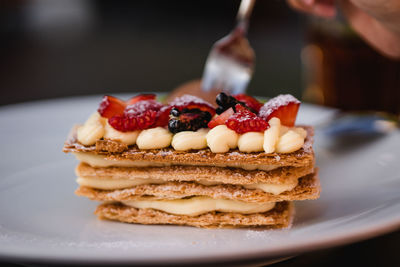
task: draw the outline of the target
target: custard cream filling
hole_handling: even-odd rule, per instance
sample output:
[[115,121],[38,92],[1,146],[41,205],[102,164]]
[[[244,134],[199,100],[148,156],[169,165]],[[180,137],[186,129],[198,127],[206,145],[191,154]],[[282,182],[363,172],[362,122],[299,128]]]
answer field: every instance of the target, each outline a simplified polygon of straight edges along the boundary
[[[114,179],[110,177],[104,177],[100,178],[92,177],[78,177],[77,182],[80,186],[84,186],[98,189],[107,190],[114,190],[127,188],[140,185],[151,184],[163,184],[167,183],[167,181],[159,179],[137,178],[131,179]],[[275,194],[273,195],[278,195],[285,191],[289,191],[295,188],[298,183],[298,179],[290,180],[283,184],[274,184],[262,183],[243,185],[242,186],[248,189],[259,189],[265,192]],[[218,185],[219,183],[212,182],[204,180],[196,180],[195,182],[205,186]]]
[[249,203],[241,201],[220,199],[216,199],[200,196],[186,199],[164,200],[142,200],[138,201],[134,200],[124,201],[122,203],[131,207],[144,209],[148,208],[162,211],[173,214],[180,215],[196,216],[202,214],[213,211],[226,212],[230,212],[246,214],[259,213],[266,212],[274,208],[275,204],[274,202],[260,203]]
[[267,153],[291,153],[301,148],[304,144],[307,133],[303,128],[295,127],[288,128],[288,127],[281,125],[279,118],[274,117],[270,119],[269,123],[271,127],[264,132],[248,132],[241,135],[224,125],[219,125],[210,130],[206,129],[201,129],[198,131],[184,131],[173,135],[168,129],[161,127],[150,128],[142,131],[125,132],[121,132],[115,129],[107,123],[105,119],[96,112],[77,130],[77,135],[78,141],[85,145],[94,145],[96,141],[102,138],[110,139],[124,143],[128,145],[132,145],[136,143],[139,149],[159,149],[169,147],[172,143],[172,147],[176,150],[183,151],[194,149],[202,149],[208,146],[213,153],[225,153],[232,149],[238,147],[240,151],[248,153],[264,151]]
[[[173,165],[177,164],[159,162],[149,161],[135,161],[127,159],[121,160],[114,159],[103,156],[85,152],[72,152],[78,160],[87,164],[93,167],[165,167]],[[205,166],[224,167],[228,167],[239,168],[247,170],[259,170],[268,171],[281,167],[277,165],[271,165],[239,164],[235,164],[228,162],[224,164],[216,164],[198,163],[194,164],[186,163],[179,163],[179,165],[186,165]]]

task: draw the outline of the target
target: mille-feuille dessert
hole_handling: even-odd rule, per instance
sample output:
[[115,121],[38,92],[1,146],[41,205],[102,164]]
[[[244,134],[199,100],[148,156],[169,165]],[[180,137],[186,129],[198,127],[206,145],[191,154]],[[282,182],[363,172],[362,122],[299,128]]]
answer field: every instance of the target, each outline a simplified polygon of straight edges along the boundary
[[97,111],[82,125],[73,127],[62,151],[73,153],[80,162],[76,169],[78,188],[75,194],[102,202],[94,212],[99,218],[139,224],[172,224],[202,227],[252,227],[283,228],[290,227],[294,212],[292,201],[319,198],[320,187],[317,173],[314,167],[313,130],[311,126],[294,126],[300,102],[291,95],[280,95],[263,104],[254,98],[243,94],[230,96],[220,92],[216,99],[217,108],[201,99],[190,95],[179,97],[167,104],[158,103],[154,94],[137,95],[126,102],[111,96],[104,96]]

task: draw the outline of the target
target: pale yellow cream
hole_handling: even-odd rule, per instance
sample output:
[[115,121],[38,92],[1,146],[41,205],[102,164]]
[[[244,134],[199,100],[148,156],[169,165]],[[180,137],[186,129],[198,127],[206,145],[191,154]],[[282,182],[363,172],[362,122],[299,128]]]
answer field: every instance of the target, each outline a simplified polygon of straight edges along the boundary
[[162,127],[155,127],[157,128],[152,128],[141,131],[138,137],[137,138],[136,142],[140,150],[141,149],[159,149],[167,147],[169,147],[171,143],[172,139],[172,134],[169,130]]
[[193,149],[197,150],[206,148],[207,147],[207,143],[206,136],[208,132],[208,129],[200,129],[197,131],[183,131],[176,134],[173,137],[171,144],[174,149],[178,151],[185,151]]
[[280,119],[274,117],[269,120],[269,122],[270,128],[264,131],[264,133],[263,148],[265,153],[272,153],[275,151],[276,145],[279,139],[279,137],[281,126]]
[[266,153],[291,153],[301,148],[304,143],[307,133],[303,128],[293,127],[291,128],[281,125],[280,120],[274,117],[269,122],[270,126],[264,133],[260,132],[250,132],[240,135],[230,129],[225,125],[219,125],[210,130],[208,129],[201,129],[197,131],[184,131],[173,135],[168,129],[161,127],[152,128],[141,131],[121,132],[110,126],[105,118],[103,118],[96,112],[90,116],[83,126],[79,127],[77,131],[77,137],[79,142],[85,145],[94,145],[96,141],[102,138],[118,141],[128,145],[133,145],[136,143],[139,149],[159,149],[171,146],[178,151],[185,151],[193,149],[197,150],[206,148],[208,146],[213,153],[225,153],[232,149],[238,147],[239,151],[247,153],[264,151]]
[[103,138],[105,132],[104,125],[106,120],[100,116],[99,112],[94,112],[88,119],[85,123],[84,125],[80,126],[77,130],[77,137],[78,141],[84,145],[90,146],[95,144],[97,140]]
[[148,208],[162,211],[173,214],[182,215],[195,216],[213,211],[226,212],[232,212],[246,214],[266,212],[274,208],[275,203],[271,202],[265,203],[248,203],[234,200],[216,199],[201,196],[199,197],[194,197],[186,199],[166,200],[157,200],[123,201],[122,203],[128,206],[144,209]]
[[294,130],[290,130],[281,136],[276,145],[276,149],[275,149],[277,153],[290,153],[299,150],[304,144],[304,140],[298,132]]
[[[93,167],[165,167],[174,165],[173,162],[169,163],[156,162],[152,161],[135,161],[127,159],[121,160],[114,159],[105,157],[104,155],[98,155],[90,153],[82,152],[72,152],[78,160],[89,165]],[[179,163],[179,165],[209,166],[220,167],[226,167],[239,168],[247,170],[259,170],[268,171],[281,167],[278,165],[274,165],[252,164],[237,164],[231,163],[228,161],[224,164],[198,163],[194,164],[186,163]]]
[[262,132],[248,132],[241,135],[240,136],[238,140],[238,147],[240,151],[248,153],[253,152],[258,152],[263,151],[264,135]]
[[104,138],[112,140],[121,142],[128,145],[134,145],[140,132],[139,130],[126,132],[122,132],[115,129],[107,122],[105,124],[105,131]]
[[206,137],[208,146],[213,153],[223,153],[227,152],[231,149],[233,149],[237,147],[238,143],[239,135],[234,131],[230,129],[225,125],[218,125],[209,131]]
[[[98,178],[92,177],[78,177],[76,182],[80,185],[104,190],[114,190],[127,188],[139,185],[148,184],[162,184],[167,183],[167,181],[159,179],[140,178],[128,179],[116,179],[109,177]],[[292,180],[288,180],[285,184],[276,184],[262,183],[243,185],[242,186],[248,189],[259,189],[265,192],[275,194],[273,195],[278,195],[285,191],[289,191],[296,187],[298,183],[297,179]],[[195,182],[206,186],[215,185],[219,184],[219,183],[202,180],[196,180]]]

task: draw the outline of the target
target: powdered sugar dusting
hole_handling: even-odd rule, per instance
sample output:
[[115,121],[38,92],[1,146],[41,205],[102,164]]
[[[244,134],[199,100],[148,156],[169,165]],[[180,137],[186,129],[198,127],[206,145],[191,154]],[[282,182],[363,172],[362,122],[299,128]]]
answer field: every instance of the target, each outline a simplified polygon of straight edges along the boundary
[[159,152],[156,154],[163,156],[169,156],[173,154],[173,152],[171,151],[165,151],[163,150]]
[[142,114],[147,111],[150,110],[158,111],[159,110],[162,108],[162,104],[154,100],[148,100],[144,101],[140,101],[126,107],[124,114],[129,115],[138,115]]
[[176,98],[172,101],[169,104],[172,106],[185,106],[191,103],[202,104],[208,105],[212,107],[212,105],[206,101],[198,97],[191,95],[186,94],[184,95]]
[[281,94],[271,99],[260,108],[259,115],[260,117],[267,118],[270,114],[281,106],[285,106],[289,104],[289,103],[293,103],[300,104],[300,101],[291,95],[289,94]]
[[227,127],[233,130],[239,134],[242,134],[248,132],[262,132],[268,128],[269,124],[264,119],[259,117],[255,114],[247,109],[238,104],[235,107],[237,112],[230,116],[226,123]]
[[254,120],[252,119],[256,118],[256,116],[250,113],[245,113],[247,114],[241,114],[241,116],[235,116],[237,121],[240,122],[248,121],[249,120]]

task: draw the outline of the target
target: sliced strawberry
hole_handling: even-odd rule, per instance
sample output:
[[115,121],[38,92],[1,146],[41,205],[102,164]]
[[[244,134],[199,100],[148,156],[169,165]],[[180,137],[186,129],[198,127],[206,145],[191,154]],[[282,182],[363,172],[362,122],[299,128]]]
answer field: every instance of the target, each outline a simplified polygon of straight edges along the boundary
[[157,119],[157,117],[158,111],[152,110],[148,110],[136,117],[133,117],[136,119],[137,123],[137,129],[142,130],[150,128],[154,125]]
[[143,100],[135,103],[126,107],[124,114],[127,118],[132,119],[137,119],[137,124],[136,128],[141,130],[149,128],[154,124],[155,124],[160,111],[163,107],[162,104],[154,100]]
[[213,128],[219,125],[223,125],[234,113],[234,112],[233,108],[230,108],[228,109],[219,115],[217,116],[212,120],[208,123],[208,128],[212,129]]
[[115,129],[122,132],[126,132],[131,131],[148,129],[149,127],[155,123],[157,115],[157,111],[149,110],[148,110],[143,113],[137,116],[132,116],[124,114],[122,115],[118,115],[111,117],[108,121],[109,124]]
[[266,130],[269,126],[268,122],[263,119],[259,117],[254,113],[250,111],[246,108],[239,104],[235,106],[236,111],[226,122],[227,127],[233,130],[239,134],[242,134],[248,132],[262,132]]
[[206,111],[210,113],[212,117],[216,114],[214,107],[209,103],[202,99],[195,96],[189,95],[183,95],[183,96],[175,98],[172,102],[169,103],[170,106],[176,108],[180,111],[181,111],[186,108],[187,109],[198,109],[202,111]]
[[130,131],[147,129],[151,127],[156,124],[160,111],[163,107],[162,104],[154,100],[143,100],[135,103],[126,107],[122,114],[118,114],[108,119],[108,121],[111,126],[117,130],[124,132]]
[[148,110],[159,111],[163,106],[162,104],[154,100],[143,100],[127,106],[123,113],[126,115],[138,116]]
[[273,117],[280,118],[281,124],[290,127],[294,127],[300,103],[301,102],[291,95],[287,94],[285,95],[280,95],[276,97],[271,99],[266,103],[262,106],[259,112],[259,116],[263,118],[268,121]]
[[233,95],[234,98],[239,101],[245,103],[247,107],[251,108],[253,110],[257,113],[258,113],[260,109],[263,105],[263,104],[259,102],[259,101],[252,97],[248,95],[244,94],[236,94],[238,95]]
[[121,114],[123,113],[125,108],[127,105],[125,102],[115,97],[111,96],[105,95],[102,100],[98,109],[98,111],[102,117],[109,118],[110,118],[116,115]]
[[116,115],[108,119],[108,123],[115,129],[122,132],[132,131],[136,130],[136,124],[137,124],[136,120],[131,120],[126,117],[126,116],[119,114],[120,115]]
[[127,102],[128,105],[131,105],[137,102],[145,100],[154,100],[156,99],[156,95],[154,94],[142,94],[138,95],[134,97],[133,97],[129,100]]
[[169,115],[170,115],[171,107],[169,106],[162,106],[158,112],[155,124],[154,123],[153,127],[163,127],[167,126],[170,118]]

